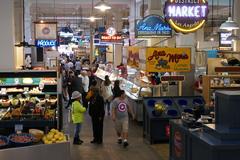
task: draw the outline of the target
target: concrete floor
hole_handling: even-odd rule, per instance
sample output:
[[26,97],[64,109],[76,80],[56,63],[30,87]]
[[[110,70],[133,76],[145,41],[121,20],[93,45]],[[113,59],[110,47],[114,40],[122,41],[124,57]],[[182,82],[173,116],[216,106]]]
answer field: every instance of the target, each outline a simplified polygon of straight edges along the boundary
[[[130,122],[129,133],[129,141],[130,145],[126,149],[116,143],[117,141],[117,136],[116,136],[113,123],[109,116],[105,116],[104,125],[104,137],[103,141],[104,141],[102,145],[92,144],[89,142],[92,140],[91,119],[86,112],[85,121],[81,133],[81,139],[85,142],[81,145],[71,145],[71,160],[136,160],[134,159],[141,160],[168,160],[169,149],[168,148],[168,144],[164,143],[165,144],[157,144],[151,145],[144,140],[142,136],[142,126],[134,122]],[[68,122],[68,111],[64,109],[64,129],[67,134],[68,132],[72,138],[73,132],[73,125]]]

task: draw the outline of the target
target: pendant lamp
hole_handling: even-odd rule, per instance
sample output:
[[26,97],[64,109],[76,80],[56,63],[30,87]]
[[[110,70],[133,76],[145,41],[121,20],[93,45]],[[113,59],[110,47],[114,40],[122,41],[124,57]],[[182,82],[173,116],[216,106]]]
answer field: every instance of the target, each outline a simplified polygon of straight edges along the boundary
[[226,30],[230,31],[239,29],[239,25],[234,21],[232,20],[231,13],[231,0],[229,0],[229,16],[227,21],[222,24],[221,23],[220,30]]
[[101,0],[101,1],[96,4],[95,4],[94,8],[104,12],[105,11],[111,9],[111,7],[108,3],[103,0]]

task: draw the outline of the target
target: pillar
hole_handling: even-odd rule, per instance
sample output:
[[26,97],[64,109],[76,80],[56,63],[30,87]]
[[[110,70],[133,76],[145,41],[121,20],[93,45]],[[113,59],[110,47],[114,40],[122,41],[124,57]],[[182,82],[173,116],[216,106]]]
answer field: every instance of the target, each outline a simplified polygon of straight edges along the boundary
[[[233,13],[233,20],[238,23],[239,27],[240,25],[240,11],[239,13],[240,1],[238,0],[234,0]],[[236,51],[240,51],[240,41],[238,41],[234,43],[233,46],[233,50]],[[240,29],[233,32],[237,33],[235,34],[240,37]]]
[[0,3],[0,8],[1,12],[0,17],[0,21],[3,23],[0,23],[0,27],[2,31],[0,37],[0,71],[7,70],[12,70],[15,68],[14,49],[14,6],[14,0],[1,0]]

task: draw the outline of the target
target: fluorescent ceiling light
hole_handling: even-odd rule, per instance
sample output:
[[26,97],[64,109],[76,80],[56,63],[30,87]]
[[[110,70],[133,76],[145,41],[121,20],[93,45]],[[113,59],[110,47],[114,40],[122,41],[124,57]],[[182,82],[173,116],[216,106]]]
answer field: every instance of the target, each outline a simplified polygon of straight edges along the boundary
[[107,3],[103,1],[105,0],[101,0],[101,1],[97,3],[94,7],[96,9],[98,9],[104,12],[105,11],[111,9],[111,6]]
[[93,16],[90,16],[89,19],[92,23],[93,22],[97,19]]
[[235,22],[233,21],[231,17],[228,17],[228,20],[225,22],[221,24],[220,29],[222,30],[226,30],[230,31],[239,29],[239,25]]

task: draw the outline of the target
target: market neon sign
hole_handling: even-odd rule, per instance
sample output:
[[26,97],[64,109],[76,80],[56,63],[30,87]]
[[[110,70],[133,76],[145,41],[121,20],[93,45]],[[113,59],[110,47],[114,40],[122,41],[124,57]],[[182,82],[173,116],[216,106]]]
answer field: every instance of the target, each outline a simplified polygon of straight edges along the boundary
[[166,0],[164,11],[166,20],[168,21],[172,28],[173,28],[178,32],[188,33],[193,32],[197,30],[203,26],[206,21],[208,14],[208,2],[205,0],[168,0],[167,2]]
[[35,45],[38,47],[52,47],[57,46],[57,40],[36,40]]

